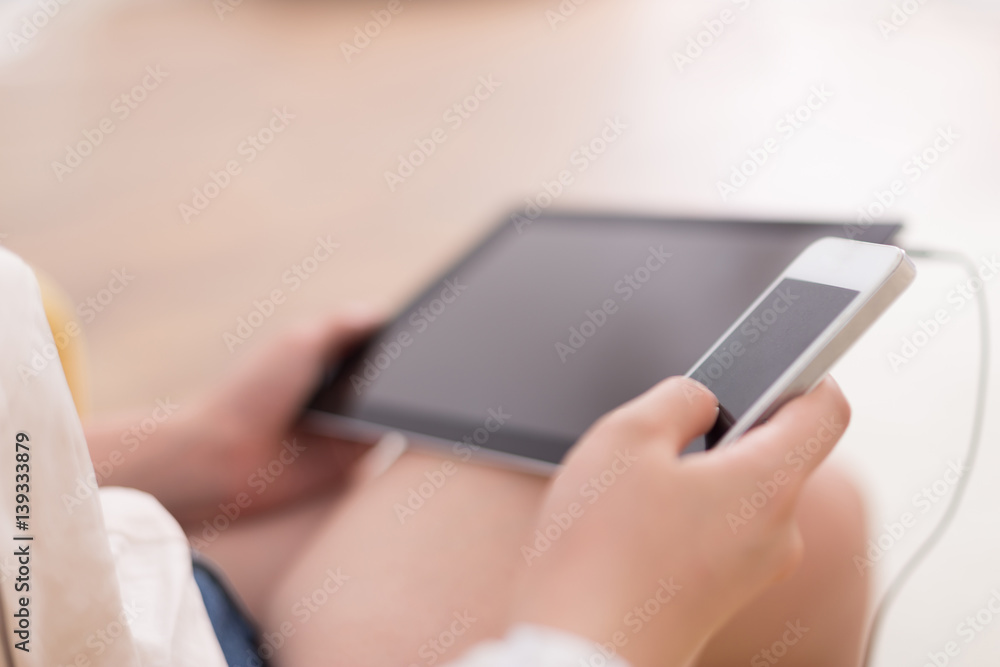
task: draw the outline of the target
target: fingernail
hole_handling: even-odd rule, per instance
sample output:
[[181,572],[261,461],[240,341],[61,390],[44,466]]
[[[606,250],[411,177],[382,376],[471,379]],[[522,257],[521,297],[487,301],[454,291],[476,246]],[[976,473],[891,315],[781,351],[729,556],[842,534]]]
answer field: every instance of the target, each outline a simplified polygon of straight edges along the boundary
[[704,385],[698,381],[688,377],[685,377],[686,382],[683,388],[685,396],[689,403],[693,404],[694,400],[701,394],[711,396],[716,401],[716,405],[718,408],[718,403],[713,393]]

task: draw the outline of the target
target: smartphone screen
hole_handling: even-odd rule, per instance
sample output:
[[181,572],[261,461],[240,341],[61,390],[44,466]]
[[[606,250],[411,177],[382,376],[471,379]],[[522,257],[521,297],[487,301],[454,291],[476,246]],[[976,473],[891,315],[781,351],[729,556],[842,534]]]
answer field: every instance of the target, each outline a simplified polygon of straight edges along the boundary
[[687,451],[696,451],[713,447],[726,433],[833,322],[858,295],[858,291],[831,285],[786,278],[726,337],[710,356],[691,373],[692,377],[713,391],[720,402],[720,414],[716,425],[708,435],[692,444]]

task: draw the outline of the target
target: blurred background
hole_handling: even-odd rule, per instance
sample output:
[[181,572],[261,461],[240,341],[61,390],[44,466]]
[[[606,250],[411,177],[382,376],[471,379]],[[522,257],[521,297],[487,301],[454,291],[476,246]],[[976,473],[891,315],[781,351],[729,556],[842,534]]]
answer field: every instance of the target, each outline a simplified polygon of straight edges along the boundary
[[[979,262],[1000,250],[1000,2],[988,0],[813,0],[721,0],[683,3],[648,0],[365,1],[191,0],[1,0],[0,5],[0,241],[62,284],[78,308],[89,352],[94,411],[149,407],[168,397],[178,402],[231,365],[233,358],[291,322],[360,299],[393,308],[514,208],[523,208],[566,168],[574,175],[551,207],[646,213],[855,222],[861,208],[906,224],[906,245],[962,250]],[[862,477],[872,501],[872,532],[876,538],[966,451],[978,358],[974,308],[956,309],[947,297],[965,278],[955,267],[921,262],[917,284],[839,366],[836,373],[855,408],[855,422],[837,456]],[[1000,589],[1000,485],[1000,423],[992,412],[968,498],[951,534],[914,578],[889,621],[877,664],[921,664],[948,641],[960,641],[957,665],[992,665],[1000,651],[1000,617],[965,642],[955,628]],[[954,316],[910,362],[894,370],[886,358],[941,307]],[[883,582],[916,550],[940,514],[932,510],[878,559]],[[243,344],[227,344],[226,335],[277,287],[288,295]],[[329,260],[305,266],[295,291],[282,278],[312,253],[320,238],[338,246]],[[621,130],[599,155],[579,152],[610,124]],[[733,174],[766,145],[776,147],[750,176]],[[995,282],[984,287],[995,312],[1000,312]]]

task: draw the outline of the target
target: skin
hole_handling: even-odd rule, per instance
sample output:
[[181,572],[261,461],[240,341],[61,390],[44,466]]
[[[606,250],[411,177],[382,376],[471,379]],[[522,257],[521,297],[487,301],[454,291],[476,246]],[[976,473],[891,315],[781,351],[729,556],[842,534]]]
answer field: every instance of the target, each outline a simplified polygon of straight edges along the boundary
[[[838,469],[819,465],[838,438],[830,436],[798,471],[787,462],[788,452],[817,434],[822,418],[847,424],[850,412],[840,390],[829,380],[727,450],[679,458],[676,452],[714,420],[714,397],[695,382],[672,378],[599,421],[574,449],[556,480],[463,462],[417,513],[401,522],[396,507],[447,460],[410,450],[378,477],[358,462],[366,446],[316,438],[297,429],[295,422],[324,365],[365,334],[379,318],[372,313],[357,311],[295,329],[257,350],[216,387],[188,402],[118,466],[104,483],[136,487],[154,494],[180,520],[198,547],[221,564],[266,634],[266,652],[277,665],[417,665],[446,663],[480,640],[501,636],[512,622],[540,623],[606,643],[622,628],[625,616],[670,577],[683,588],[637,633],[630,633],[621,653],[637,666],[746,663],[781,639],[788,622],[800,621],[809,631],[780,659],[784,665],[857,665],[869,587],[850,559],[865,549],[864,507],[852,481]],[[529,565],[521,550],[579,497],[580,484],[606,470],[624,448],[639,459],[550,547]],[[86,426],[93,460],[105,460],[136,417],[128,415]],[[734,532],[725,517],[781,470],[789,477],[752,520]],[[247,479],[278,456],[291,436],[303,450],[259,495]],[[212,538],[205,526],[242,492],[253,500],[229,527]],[[328,576],[333,570],[349,577],[332,593]],[[433,643],[444,631],[447,648]],[[455,626],[456,612],[467,621]]]
[[[638,619],[618,652],[637,667],[691,664],[724,623],[775,583],[796,572],[804,556],[804,542],[794,515],[805,483],[836,443],[850,418],[846,400],[830,379],[810,394],[788,405],[766,424],[749,433],[731,448],[680,458],[679,454],[692,439],[709,431],[718,413],[715,397],[701,385],[684,378],[671,378],[600,420],[570,453],[562,474],[552,483],[542,504],[540,527],[580,498],[580,485],[621,463],[623,451],[637,461],[621,476],[627,480],[613,485],[539,561],[520,575],[521,585],[514,603],[514,620],[559,628],[596,641],[607,641],[621,630],[632,609],[658,592],[666,603]],[[743,500],[757,496],[761,503],[740,517],[736,513]],[[813,438],[814,448],[801,448]]]

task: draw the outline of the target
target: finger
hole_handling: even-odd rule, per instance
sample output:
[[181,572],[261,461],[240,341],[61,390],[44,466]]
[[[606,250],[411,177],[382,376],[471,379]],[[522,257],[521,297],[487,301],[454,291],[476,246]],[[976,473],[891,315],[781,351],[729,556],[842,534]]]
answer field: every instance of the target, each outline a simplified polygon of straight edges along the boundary
[[305,432],[295,431],[292,442],[301,450],[296,460],[286,466],[281,474],[274,477],[267,490],[254,504],[253,511],[264,511],[316,495],[342,491],[352,483],[352,475],[356,465],[371,449],[370,445],[348,441],[333,440]]
[[370,308],[354,307],[320,320],[293,327],[253,352],[251,356],[237,366],[227,379],[221,394],[244,414],[254,414],[256,410],[274,411],[276,401],[285,407],[289,418],[301,408],[301,404],[316,387],[327,364],[369,334],[381,320],[381,314]]
[[[811,393],[795,399],[784,406],[766,423],[751,430],[736,442],[727,452],[734,465],[750,470],[763,468],[768,475],[783,471],[795,486],[800,486],[830,453],[845,431],[850,421],[850,407],[838,384],[828,376]],[[742,460],[748,460],[749,465],[743,466]]]
[[385,321],[385,314],[379,309],[363,304],[357,304],[344,309],[321,321],[308,324],[290,332],[289,337],[293,346],[297,347],[297,353],[323,361],[330,361],[338,357],[369,334]]
[[374,310],[366,307],[356,306],[334,314],[321,320],[308,322],[288,329],[276,339],[261,348],[254,359],[247,361],[247,374],[278,375],[288,380],[299,378],[311,378],[321,372],[323,364],[332,361],[372,331],[381,320],[381,316]]
[[622,406],[606,418],[610,427],[621,431],[621,437],[641,440],[648,439],[667,442],[679,453],[694,439],[706,433],[713,425],[718,414],[718,402],[714,395],[703,385],[692,379],[678,376],[664,380],[645,393]]

